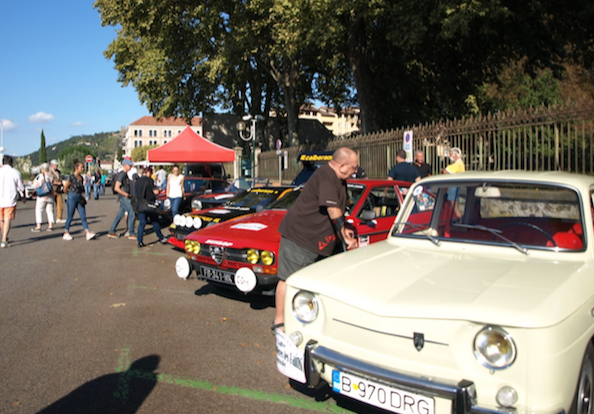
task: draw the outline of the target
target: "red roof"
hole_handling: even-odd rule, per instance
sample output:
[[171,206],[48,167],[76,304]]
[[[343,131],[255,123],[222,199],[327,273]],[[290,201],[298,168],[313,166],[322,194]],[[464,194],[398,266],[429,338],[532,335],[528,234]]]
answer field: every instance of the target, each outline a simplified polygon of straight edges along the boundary
[[[166,118],[157,118],[150,116],[145,116],[131,123],[130,125],[141,126],[189,126],[185,119],[181,118],[170,117]],[[202,117],[194,117],[191,121],[191,126],[197,127],[202,125]]]
[[231,162],[235,160],[235,151],[224,147],[207,140],[200,136],[194,131],[190,127],[186,127],[181,134],[176,137],[166,144],[147,152],[147,160],[150,162],[177,162],[181,163],[202,162]]

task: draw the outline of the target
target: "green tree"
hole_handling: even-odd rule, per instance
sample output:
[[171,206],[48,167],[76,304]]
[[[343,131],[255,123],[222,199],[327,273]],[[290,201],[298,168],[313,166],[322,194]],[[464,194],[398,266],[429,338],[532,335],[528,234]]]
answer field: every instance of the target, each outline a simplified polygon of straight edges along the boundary
[[74,169],[74,161],[77,160],[84,163],[86,155],[90,155],[94,158],[96,158],[96,153],[88,148],[87,146],[81,145],[75,145],[67,148],[60,152],[58,159],[60,163],[61,169],[63,173],[68,174],[72,173]]
[[141,146],[133,148],[131,153],[131,157],[134,162],[136,162],[143,161],[147,159],[147,151],[158,147],[158,145],[144,145],[146,146]]
[[42,128],[41,135],[41,141],[39,151],[39,164],[42,164],[47,162],[46,143],[46,141],[43,129]]

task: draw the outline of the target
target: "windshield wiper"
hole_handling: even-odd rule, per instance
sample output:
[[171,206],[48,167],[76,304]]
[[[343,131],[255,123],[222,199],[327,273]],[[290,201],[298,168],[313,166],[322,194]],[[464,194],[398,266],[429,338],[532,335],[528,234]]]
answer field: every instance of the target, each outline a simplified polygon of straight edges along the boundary
[[428,231],[432,230],[425,225],[421,225],[414,223],[406,221],[404,222],[398,222],[394,224],[399,225],[401,224],[410,226],[418,230],[419,230],[419,232],[414,234],[421,234],[427,237],[434,245],[439,246],[440,246],[440,244],[439,240],[427,232],[423,232],[426,230],[430,230]]
[[452,223],[452,227],[459,227],[469,229],[474,229],[488,232],[501,239],[509,243],[510,244],[523,254],[528,255],[528,249],[507,238],[501,234],[503,232],[497,229],[491,228],[481,225],[474,225],[458,223]]

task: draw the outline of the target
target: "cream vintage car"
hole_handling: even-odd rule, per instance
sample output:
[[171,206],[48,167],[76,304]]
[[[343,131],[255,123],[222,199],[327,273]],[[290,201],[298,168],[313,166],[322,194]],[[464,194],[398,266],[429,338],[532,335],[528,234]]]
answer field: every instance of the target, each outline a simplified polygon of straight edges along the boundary
[[335,393],[393,412],[407,414],[462,413],[591,413],[594,382],[594,290],[593,177],[557,172],[536,173],[508,171],[491,173],[465,173],[428,178],[412,186],[387,240],[325,259],[292,275],[287,282],[285,309],[285,332],[277,331],[277,368],[284,374],[313,388],[327,383]]

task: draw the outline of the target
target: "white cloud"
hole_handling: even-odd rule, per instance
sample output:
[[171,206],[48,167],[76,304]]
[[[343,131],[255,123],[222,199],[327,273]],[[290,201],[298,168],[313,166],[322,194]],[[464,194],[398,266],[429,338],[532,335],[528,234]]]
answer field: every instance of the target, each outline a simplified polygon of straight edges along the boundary
[[2,119],[0,120],[2,123],[4,131],[8,131],[16,129],[18,125],[16,124],[11,120],[6,119]]
[[75,121],[77,122],[74,122],[70,125],[74,127],[79,127],[84,125],[84,123],[79,121]]
[[54,116],[50,114],[48,114],[44,112],[39,112],[37,113],[32,115],[28,117],[28,121],[32,123],[42,124],[43,123],[48,123],[54,120]]

